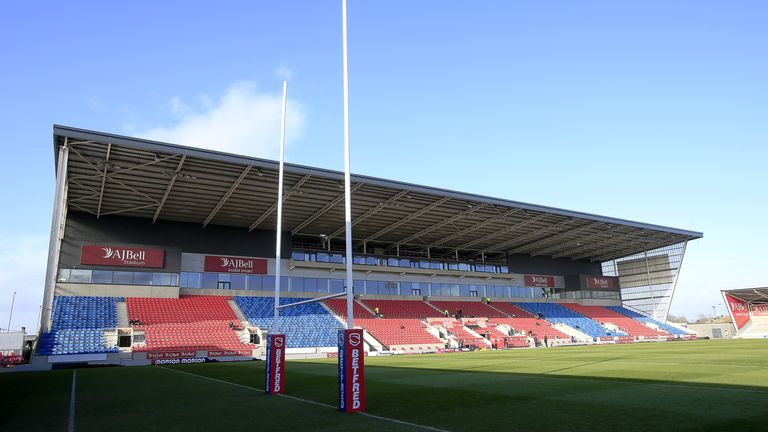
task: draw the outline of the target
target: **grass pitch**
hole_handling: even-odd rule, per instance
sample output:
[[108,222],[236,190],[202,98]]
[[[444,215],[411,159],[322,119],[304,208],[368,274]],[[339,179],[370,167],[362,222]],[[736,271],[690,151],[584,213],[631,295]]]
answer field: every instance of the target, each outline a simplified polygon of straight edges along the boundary
[[[449,431],[742,431],[768,431],[768,340],[674,342],[625,345],[366,358],[367,412],[377,417],[338,413],[336,406],[336,360],[292,361],[286,365],[286,387],[289,397],[266,396],[259,391],[264,385],[264,362],[227,363],[156,367],[77,369],[74,425],[77,431],[122,430],[202,431],[220,429],[275,431],[408,431],[429,430],[418,425]],[[28,430],[68,430],[73,369],[38,373],[0,374],[0,431]]]

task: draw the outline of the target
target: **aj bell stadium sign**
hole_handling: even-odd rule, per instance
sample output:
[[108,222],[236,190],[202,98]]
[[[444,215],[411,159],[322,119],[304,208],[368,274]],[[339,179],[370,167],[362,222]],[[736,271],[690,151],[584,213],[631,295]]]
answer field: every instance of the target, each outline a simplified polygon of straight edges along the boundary
[[204,272],[235,273],[248,274],[267,274],[267,260],[263,259],[240,257],[224,256],[206,255],[204,261]]
[[81,251],[81,256],[80,263],[84,265],[113,266],[141,267],[150,268],[160,268],[164,267],[164,250],[157,248],[149,248],[99,245],[83,245]]

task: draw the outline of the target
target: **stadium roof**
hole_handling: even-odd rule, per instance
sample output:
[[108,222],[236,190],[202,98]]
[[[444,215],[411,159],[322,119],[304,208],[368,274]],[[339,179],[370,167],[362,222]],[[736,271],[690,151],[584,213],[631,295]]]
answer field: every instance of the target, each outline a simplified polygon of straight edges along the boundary
[[745,301],[750,304],[768,304],[768,287],[759,287],[755,288],[751,288],[728,290],[723,290],[723,292],[739,299]]
[[[515,253],[578,260],[605,261],[702,237],[702,233],[531,204],[359,175],[352,175],[353,240],[355,246],[382,247],[388,250],[431,251],[431,256],[484,255]],[[274,161],[63,126],[54,125],[54,151],[66,141],[70,150],[68,161],[68,205],[70,209],[90,213],[96,217],[116,215],[162,220],[240,227],[247,230],[275,228],[278,163]],[[286,163],[285,170],[283,227],[298,241],[302,238],[316,242],[321,238],[340,239],[344,237],[343,172]]]

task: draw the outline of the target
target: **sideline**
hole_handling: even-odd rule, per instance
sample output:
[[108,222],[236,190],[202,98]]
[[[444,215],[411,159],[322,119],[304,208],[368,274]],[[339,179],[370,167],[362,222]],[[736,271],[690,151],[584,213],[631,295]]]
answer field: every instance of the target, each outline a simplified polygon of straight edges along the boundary
[[75,432],[75,405],[76,383],[76,369],[73,369],[72,381],[70,398],[70,402],[68,424],[68,429],[67,427],[68,432]]
[[[449,432],[447,430],[391,418],[375,415],[364,412],[357,412],[356,414],[367,417],[389,422],[408,426],[436,432]],[[264,390],[257,388],[205,376],[170,368],[161,367],[161,369],[179,373],[196,377],[216,382],[239,387],[263,393]],[[282,394],[276,395],[306,403],[338,410],[338,407],[323,403],[301,398],[294,396]],[[73,395],[74,393],[74,380],[73,382]]]

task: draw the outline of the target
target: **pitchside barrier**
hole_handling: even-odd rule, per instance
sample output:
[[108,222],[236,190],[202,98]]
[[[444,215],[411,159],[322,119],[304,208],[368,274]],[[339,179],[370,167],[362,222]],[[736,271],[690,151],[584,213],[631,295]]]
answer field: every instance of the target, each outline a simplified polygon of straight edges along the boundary
[[[364,352],[363,329],[347,329],[338,331],[338,371],[339,409],[343,412],[360,412],[365,411]],[[287,339],[285,334],[276,333],[267,335],[267,342],[265,394],[285,394],[285,351],[287,347]],[[279,305],[276,309],[280,309],[348,295],[344,292],[284,305]],[[275,330],[279,329],[278,321],[275,321]]]

